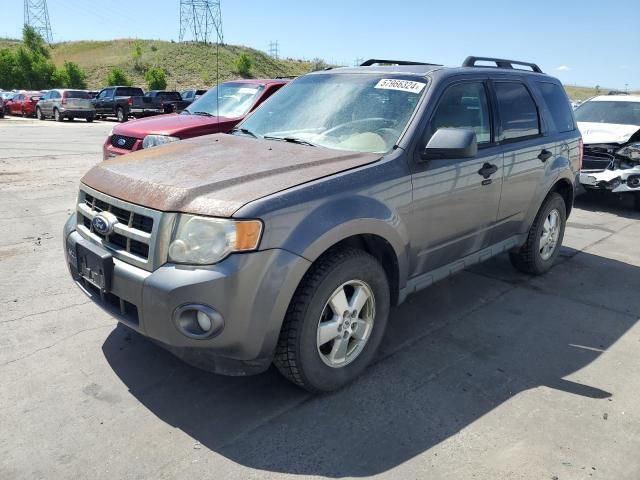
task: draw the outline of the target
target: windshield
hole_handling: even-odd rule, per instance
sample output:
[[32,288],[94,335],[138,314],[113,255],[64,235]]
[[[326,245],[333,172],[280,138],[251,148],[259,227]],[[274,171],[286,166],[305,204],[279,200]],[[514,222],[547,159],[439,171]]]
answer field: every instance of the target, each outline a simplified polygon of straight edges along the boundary
[[[260,85],[245,83],[224,83],[207,91],[207,92],[192,103],[185,111],[192,114],[199,113],[204,113],[209,115],[230,118],[236,118],[244,116],[250,109],[254,105],[255,101],[265,87]],[[217,102],[216,96],[220,96]]]
[[589,101],[584,103],[574,111],[577,122],[588,122],[618,124],[631,125],[640,125],[640,102],[616,101]]
[[382,153],[392,149],[411,117],[424,90],[427,79],[394,75],[344,74],[312,74],[295,80],[271,98],[239,127],[245,133],[250,132],[257,137],[275,137],[288,141],[303,141],[316,145],[341,150]]

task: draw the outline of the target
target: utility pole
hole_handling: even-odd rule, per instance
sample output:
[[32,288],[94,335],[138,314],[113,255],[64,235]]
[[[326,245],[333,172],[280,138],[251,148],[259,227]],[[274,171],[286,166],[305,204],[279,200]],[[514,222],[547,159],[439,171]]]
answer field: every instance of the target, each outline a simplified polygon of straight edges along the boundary
[[220,0],[180,0],[180,26],[179,41],[182,42],[190,33],[193,40],[197,42],[210,43],[213,37],[217,43],[224,43]]
[[279,60],[279,43],[276,39],[276,41],[271,41],[269,45],[269,55],[277,60],[278,58]]
[[354,60],[354,66],[359,66],[364,62],[364,58],[360,57],[359,57]]
[[40,34],[47,43],[51,44],[53,40],[52,32],[48,13],[48,9],[46,0],[24,0],[24,25],[32,27],[36,32]]

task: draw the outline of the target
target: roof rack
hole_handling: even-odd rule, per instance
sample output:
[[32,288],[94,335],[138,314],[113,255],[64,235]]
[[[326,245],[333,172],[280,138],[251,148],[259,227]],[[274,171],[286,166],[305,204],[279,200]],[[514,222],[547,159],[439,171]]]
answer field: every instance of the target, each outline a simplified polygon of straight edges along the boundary
[[428,63],[412,61],[396,60],[374,59],[368,59],[359,66],[365,66],[380,65],[384,64],[391,65],[405,66],[416,65],[421,65],[425,66],[434,65],[438,65],[436,64]]
[[470,56],[465,59],[462,65],[464,67],[488,67],[484,65],[476,65],[476,62],[481,61],[494,62],[497,66],[488,68],[499,68],[514,69],[514,65],[525,66],[531,68],[532,71],[538,73],[543,73],[539,66],[537,64],[513,60],[503,59],[488,57],[480,57]]

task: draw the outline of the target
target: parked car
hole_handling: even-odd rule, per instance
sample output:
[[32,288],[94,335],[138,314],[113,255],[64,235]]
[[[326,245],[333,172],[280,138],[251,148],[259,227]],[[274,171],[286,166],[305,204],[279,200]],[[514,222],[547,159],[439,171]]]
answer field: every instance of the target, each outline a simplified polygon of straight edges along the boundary
[[0,96],[3,100],[5,103],[8,99],[9,101],[15,94],[15,92],[7,91],[2,91],[4,92],[0,92]]
[[246,114],[252,111],[279,89],[288,82],[284,80],[242,80],[223,83],[213,88],[186,108],[181,114],[162,115],[116,126],[107,137],[103,147],[103,156],[105,160],[112,157],[178,140],[220,132],[227,133],[239,123]]
[[207,90],[201,89],[193,89],[189,90],[186,90],[181,92],[180,94],[183,100],[191,103],[199,98],[207,92]]
[[0,94],[0,118],[4,118],[5,113],[4,104],[4,100],[2,96]]
[[[72,275],[88,297],[112,313],[120,322],[158,342],[186,361],[225,374],[243,374],[263,371],[273,362],[288,380],[315,393],[337,389],[356,378],[375,357],[385,332],[391,306],[401,303],[411,294],[469,266],[507,251],[515,268],[532,275],[549,271],[559,253],[580,167],[581,141],[563,85],[534,65],[509,60],[469,57],[460,68],[372,59],[359,67],[320,71],[297,78],[248,116],[231,135],[215,135],[189,139],[98,164],[82,178],[77,207],[64,228],[66,258]],[[495,68],[476,66],[479,61],[495,63]]]
[[40,92],[31,92],[27,91],[27,92],[16,93],[5,105],[5,112],[8,114],[26,116],[35,116],[35,107],[40,98]]
[[53,89],[44,94],[36,104],[36,117],[40,120],[44,120],[49,117],[54,118],[57,122],[62,122],[65,118],[72,122],[76,118],[84,118],[88,123],[93,122],[95,115],[95,111],[88,94],[86,90],[64,89]]
[[624,95],[607,95],[595,97],[585,102],[574,111],[584,142],[584,164],[579,181],[586,190],[596,190],[617,194],[633,194],[636,208],[640,209],[640,96]]
[[169,91],[153,90],[144,94],[144,96],[134,96],[130,105],[130,113],[133,117],[137,118],[168,113],[178,113],[188,106],[190,102],[183,101],[180,95],[177,91]]
[[92,99],[96,98],[100,92],[101,91],[97,91],[92,90],[88,91],[89,97]]
[[102,89],[95,98],[91,100],[95,108],[96,114],[98,118],[116,117],[119,122],[126,122],[130,115],[130,109],[133,102],[132,97],[140,97],[144,95],[143,89],[137,87],[119,86],[113,86]]

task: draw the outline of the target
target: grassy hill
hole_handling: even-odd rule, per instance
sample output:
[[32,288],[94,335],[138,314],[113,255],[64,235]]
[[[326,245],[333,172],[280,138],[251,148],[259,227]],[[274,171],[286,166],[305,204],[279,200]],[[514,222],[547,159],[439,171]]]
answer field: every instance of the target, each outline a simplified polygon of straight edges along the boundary
[[[215,83],[216,75],[216,46],[191,43],[179,43],[151,40],[139,40],[142,46],[143,52],[139,63],[143,68],[135,68],[132,56],[135,39],[121,39],[109,41],[79,41],[54,44],[51,49],[51,58],[57,66],[62,66],[65,60],[77,63],[86,71],[89,88],[96,89],[104,86],[107,73],[114,67],[121,67],[133,81],[135,86],[146,87],[144,79],[144,68],[158,66],[167,69],[168,88],[207,87]],[[253,61],[252,78],[271,78],[277,76],[287,76],[308,73],[312,68],[312,62],[290,59],[276,60],[263,52],[241,46],[225,45],[219,47],[219,80],[229,80],[241,77],[235,71],[235,59],[243,52],[249,54]],[[14,40],[0,39],[0,48],[17,48],[21,42]]]

